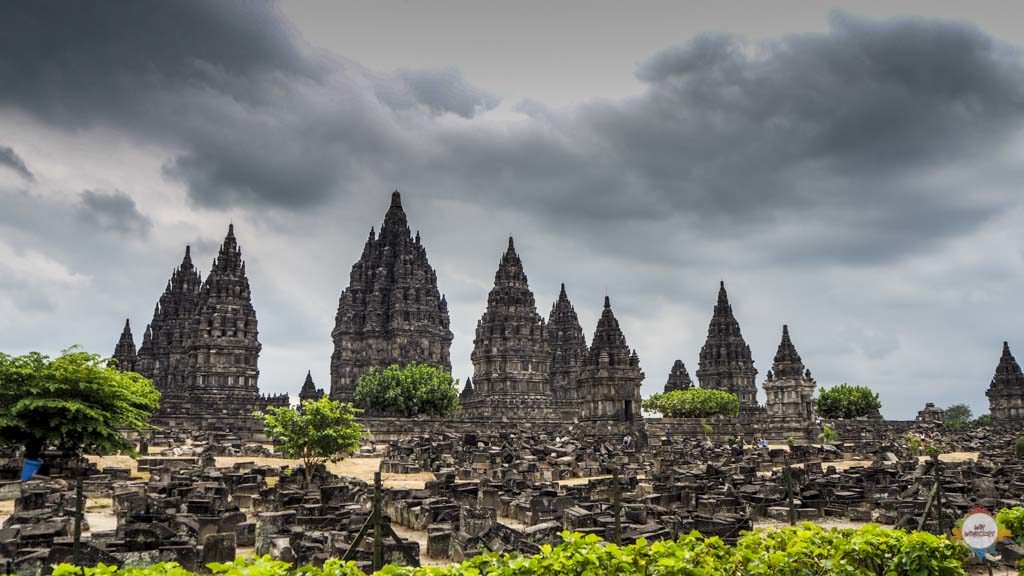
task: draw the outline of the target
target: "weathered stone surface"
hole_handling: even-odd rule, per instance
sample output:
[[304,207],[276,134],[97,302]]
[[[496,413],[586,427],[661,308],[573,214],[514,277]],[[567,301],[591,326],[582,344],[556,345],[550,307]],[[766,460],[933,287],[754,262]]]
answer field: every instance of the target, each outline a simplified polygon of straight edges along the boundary
[[352,267],[349,285],[340,296],[333,333],[334,351],[331,358],[331,398],[344,401],[352,401],[358,377],[371,368],[415,362],[442,366],[450,370],[450,348],[453,337],[449,324],[447,302],[438,290],[436,274],[430,264],[418,233],[413,240],[399,192],[395,191],[378,237],[371,231],[360,258]]
[[502,258],[495,276],[494,285],[488,296],[487,307],[477,325],[471,358],[474,366],[472,393],[466,396],[462,410],[468,417],[518,420],[551,418],[554,414],[554,401],[549,373],[551,355],[545,321],[537,312],[534,296],[529,286],[522,262],[515,249],[513,239],[509,238],[508,247]]
[[733,313],[723,281],[720,285],[717,303],[709,326],[707,339],[700,352],[700,363],[696,373],[702,388],[723,390],[734,393],[739,397],[741,410],[757,409],[756,389],[755,378],[758,371],[754,368],[751,352],[741,333],[739,324]]
[[989,388],[986,393],[990,404],[990,413],[994,422],[1024,422],[1024,374],[1011,352],[1007,342],[1004,342],[1001,356]]
[[610,435],[620,436],[624,430],[631,430],[642,420],[640,390],[644,375],[639,366],[638,354],[629,347],[611,308],[610,300],[606,295],[603,310],[579,377],[579,388],[581,403],[581,421],[595,424]]

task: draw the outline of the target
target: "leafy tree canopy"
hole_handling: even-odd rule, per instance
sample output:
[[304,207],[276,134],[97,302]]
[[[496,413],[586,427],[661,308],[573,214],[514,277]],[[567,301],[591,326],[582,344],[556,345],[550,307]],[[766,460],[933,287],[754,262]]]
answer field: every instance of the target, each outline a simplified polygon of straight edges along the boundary
[[971,423],[973,416],[972,410],[965,404],[961,403],[950,406],[944,410],[944,423],[948,428],[955,429],[960,429]]
[[343,403],[325,398],[314,400],[305,400],[300,408],[286,407],[269,407],[265,413],[256,413],[264,422],[267,435],[280,443],[280,447],[289,457],[303,460],[307,484],[314,467],[329,461],[339,461],[359,448],[365,430],[356,420],[357,414],[361,412],[349,403]]
[[643,401],[642,407],[647,411],[660,413],[666,417],[675,418],[702,418],[718,416],[734,416],[738,414],[739,408],[739,400],[735,394],[724,391],[699,388],[692,388],[684,390],[676,390],[671,392],[655,394]]
[[106,454],[132,451],[133,447],[124,436],[123,430],[142,432],[149,429],[147,419],[159,406],[160,394],[149,380],[135,372],[122,372],[109,365],[109,360],[72,346],[55,359],[35,352],[20,356],[10,356],[0,352],[0,443],[24,446],[27,458],[37,458],[48,444],[72,453]]
[[818,415],[827,419],[849,419],[863,417],[877,414],[882,405],[877,395],[865,386],[852,386],[845,383],[822,391],[816,402]]
[[404,416],[426,415],[443,416],[450,414],[459,409],[458,392],[458,382],[454,380],[449,372],[441,367],[424,364],[411,363],[403,367],[392,365],[384,369],[374,368],[359,378],[355,392],[355,404],[361,408]]

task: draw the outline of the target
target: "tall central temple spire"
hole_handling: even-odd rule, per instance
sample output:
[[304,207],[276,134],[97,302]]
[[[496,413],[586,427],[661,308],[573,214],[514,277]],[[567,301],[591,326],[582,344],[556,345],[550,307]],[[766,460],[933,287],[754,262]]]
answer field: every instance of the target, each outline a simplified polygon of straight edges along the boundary
[[475,417],[502,417],[520,419],[552,418],[553,398],[548,371],[551,358],[545,323],[542,317],[537,313],[534,296],[529,287],[523,264],[510,237],[494,277],[494,285],[488,296],[487,308],[478,322],[471,357],[474,367],[472,395],[467,398],[463,408],[467,415]]
[[331,359],[331,398],[345,401],[352,401],[358,378],[372,367],[415,362],[441,366],[450,371],[450,348],[453,336],[449,328],[449,316],[447,303],[437,288],[437,275],[429,263],[425,249],[419,240],[412,237],[399,192],[394,191],[378,235],[371,229],[359,260],[352,266],[349,285],[340,296],[332,337],[334,349]]
[[699,367],[696,373],[702,388],[723,390],[734,393],[738,396],[742,410],[749,410],[757,407],[755,378],[758,371],[754,368],[751,352],[741,333],[739,324],[734,316],[723,281],[720,285],[717,302],[709,327],[706,341],[700,352]]

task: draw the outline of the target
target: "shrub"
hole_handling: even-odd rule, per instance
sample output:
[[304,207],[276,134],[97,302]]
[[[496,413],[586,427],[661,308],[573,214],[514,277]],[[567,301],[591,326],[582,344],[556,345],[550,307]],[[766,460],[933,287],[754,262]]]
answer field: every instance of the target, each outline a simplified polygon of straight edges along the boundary
[[339,461],[359,448],[364,429],[356,420],[356,415],[360,412],[349,403],[343,403],[325,398],[304,401],[299,410],[291,407],[269,407],[266,413],[254,413],[264,421],[266,435],[279,443],[282,449],[289,457],[302,459],[304,467],[304,484],[308,486],[314,468],[320,464]]
[[667,417],[674,418],[702,418],[718,416],[735,416],[739,410],[739,400],[735,394],[723,391],[697,388],[678,390],[661,394],[655,394],[643,401],[643,409],[653,412],[658,412]]
[[422,364],[411,363],[402,367],[393,364],[385,369],[373,368],[359,378],[354,394],[357,407],[404,416],[426,415],[445,416],[459,409],[458,392],[458,384],[447,370],[441,367]]
[[876,414],[882,406],[877,394],[872,392],[869,388],[862,386],[852,386],[844,384],[822,391],[816,402],[818,415],[827,419],[846,419],[857,418]]
[[973,418],[972,410],[965,404],[961,403],[950,406],[944,410],[943,416],[945,427],[954,430],[958,430],[963,428],[970,424]]
[[1018,437],[1015,442],[1014,447],[1014,456],[1019,459],[1024,458],[1024,437]]
[[[908,532],[871,525],[856,529],[825,529],[810,522],[797,526],[744,533],[733,548],[716,537],[706,537],[695,531],[681,536],[677,540],[648,543],[642,539],[631,545],[621,546],[604,542],[598,536],[564,532],[559,546],[542,545],[538,554],[530,556],[509,554],[485,553],[450,566],[413,568],[388,565],[377,576],[477,576],[488,574],[507,576],[615,575],[620,576],[793,576],[816,575],[841,576],[908,576],[915,575],[946,576],[966,576],[964,565],[970,554],[964,544],[922,532]],[[210,564],[213,574],[228,576],[357,576],[361,574],[354,563],[330,560],[321,568],[310,566],[293,568],[287,563],[264,557],[225,564]],[[99,566],[83,570],[63,563],[55,569],[54,576],[185,576],[189,574],[175,564],[158,564],[145,568],[122,568]]]

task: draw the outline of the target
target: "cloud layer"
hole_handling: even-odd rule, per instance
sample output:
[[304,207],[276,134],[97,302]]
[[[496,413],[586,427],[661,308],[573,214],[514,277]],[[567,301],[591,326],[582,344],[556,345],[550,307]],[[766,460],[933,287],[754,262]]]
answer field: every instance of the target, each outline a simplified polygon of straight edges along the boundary
[[[18,130],[0,150],[0,197],[11,210],[0,218],[0,245],[17,262],[54,261],[72,278],[91,278],[98,251],[117,264],[123,279],[103,279],[104,315],[121,303],[141,327],[183,243],[214,248],[227,218],[235,218],[249,260],[265,344],[264,380],[272,391],[288,390],[309,366],[325,381],[333,307],[370,226],[379,222],[390,189],[402,187],[413,226],[419,226],[452,308],[457,376],[468,376],[472,329],[482,310],[504,235],[515,234],[540,303],[554,298],[559,282],[566,281],[589,334],[606,288],[649,376],[645,392],[657,390],[677,356],[693,371],[719,278],[726,278],[762,374],[767,371],[782,322],[791,323],[799,350],[823,385],[850,381],[879,387],[894,416],[909,416],[927,401],[970,401],[978,409],[1002,340],[1021,336],[1007,316],[1022,282],[1021,235],[1012,224],[1024,210],[1018,190],[1024,96],[1024,59],[1018,49],[961,23],[920,19],[868,20],[837,13],[827,33],[792,35],[754,44],[713,32],[653,54],[634,70],[644,89],[634,96],[552,108],[536,101],[509,102],[465,80],[457,69],[374,71],[306,44],[273,5],[236,2],[141,3],[128,6],[34,2],[0,22],[0,118],[17,119]],[[82,282],[58,283],[51,296],[32,303],[24,299],[34,281],[21,272],[0,286],[0,304],[41,329],[9,329],[0,347],[63,347],[53,317],[30,310],[56,310],[82,325],[101,321],[99,314],[61,298]],[[55,162],[47,151],[57,145],[73,150],[98,135],[88,146],[114,146],[133,161]],[[101,336],[86,336],[85,344],[109,347]]]

